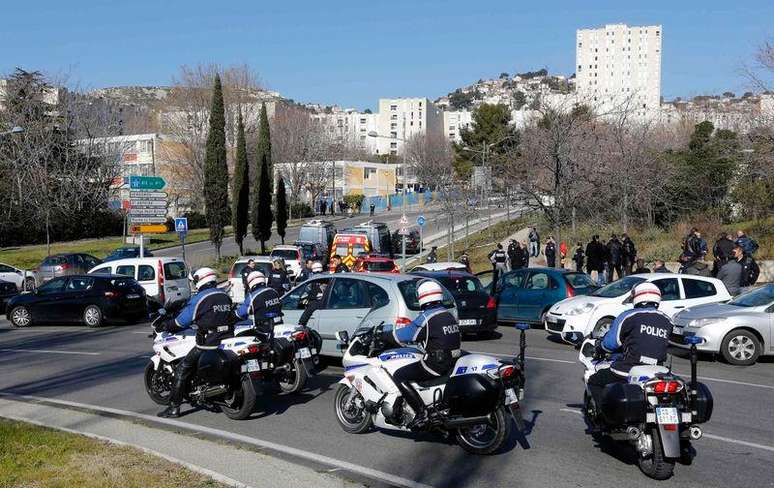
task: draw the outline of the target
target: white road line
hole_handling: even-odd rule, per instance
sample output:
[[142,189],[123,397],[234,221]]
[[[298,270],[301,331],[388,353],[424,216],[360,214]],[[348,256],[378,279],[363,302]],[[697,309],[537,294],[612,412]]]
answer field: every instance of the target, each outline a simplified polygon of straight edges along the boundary
[[[698,379],[702,380],[719,382],[753,387],[768,389],[774,390],[774,386],[762,384],[751,383],[733,380],[729,380],[710,377],[697,376]],[[682,374],[686,377],[690,377],[690,374]]]
[[36,396],[22,395],[0,392],[0,396],[5,396],[11,399],[20,398],[69,407],[84,409],[143,420],[151,423],[164,424],[171,426],[205,433],[270,450],[358,474],[380,481],[392,486],[398,486],[408,488],[432,488],[431,486],[398,476],[363,466],[296,448],[243,435],[177,420],[161,418],[129,411],[81,403]]
[[583,415],[583,414],[580,410],[574,409],[561,408],[560,411],[565,412],[581,415]]
[[97,356],[102,354],[98,352],[68,351],[58,350],[33,349],[13,348],[0,348],[0,352],[32,353],[49,354],[81,355],[90,356]]
[[[531,360],[554,362],[568,364],[576,364],[580,365],[580,363],[576,361],[572,361],[550,358],[530,356],[526,356],[526,359]],[[501,358],[513,358],[517,355],[511,354],[504,354],[488,352],[480,351],[468,351],[472,353],[493,356]]]
[[137,334],[149,335],[150,333],[150,331],[146,331],[148,330],[144,331],[130,331],[130,333]]

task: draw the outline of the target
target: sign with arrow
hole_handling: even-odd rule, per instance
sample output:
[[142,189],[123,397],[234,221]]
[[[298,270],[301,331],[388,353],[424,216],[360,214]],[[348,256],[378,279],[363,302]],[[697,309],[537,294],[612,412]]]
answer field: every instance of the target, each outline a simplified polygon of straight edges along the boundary
[[157,191],[162,189],[167,185],[163,178],[155,176],[129,176],[128,180],[130,188],[129,217],[133,232],[138,233],[143,233],[148,226],[138,224],[160,224],[166,222],[167,210],[167,192]]
[[129,176],[129,182],[130,190],[161,190],[166,186],[166,182],[162,177],[150,176]]
[[426,220],[424,216],[421,215],[417,217],[416,221],[417,225],[421,227],[425,225],[426,224]]

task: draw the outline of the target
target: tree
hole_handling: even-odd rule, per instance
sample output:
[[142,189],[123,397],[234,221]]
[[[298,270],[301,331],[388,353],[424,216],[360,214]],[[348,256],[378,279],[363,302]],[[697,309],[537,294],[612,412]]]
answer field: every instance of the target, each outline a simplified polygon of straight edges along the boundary
[[220,76],[216,73],[213,89],[209,121],[209,130],[206,144],[204,174],[204,185],[205,215],[210,231],[210,241],[214,244],[218,260],[221,256],[220,250],[229,218],[228,189],[228,173],[226,144],[224,103]]
[[503,72],[499,75],[499,79],[505,79],[509,78],[509,74],[507,72]]
[[[471,125],[459,131],[462,143],[455,145],[455,169],[460,176],[466,177],[470,175],[474,165],[496,165],[500,163],[501,156],[508,152],[509,148],[508,142],[516,142],[516,131],[510,124],[510,110],[505,105],[483,104],[473,111]],[[487,161],[484,161],[484,152],[487,152]]]
[[474,101],[478,93],[477,91],[471,92],[464,92],[459,88],[449,95],[449,105],[452,110],[460,110],[467,109],[471,108]]
[[280,177],[278,181],[275,206],[276,210],[276,220],[277,232],[281,239],[283,245],[288,221],[288,208],[285,188],[284,179]]
[[238,119],[237,143],[233,184],[232,190],[233,192],[232,224],[234,233],[234,237],[239,247],[240,255],[244,254],[243,243],[244,239],[247,234],[247,229],[249,221],[249,199],[250,187],[249,164],[247,152],[244,123],[240,112]]
[[521,109],[527,104],[527,99],[525,93],[519,90],[518,90],[513,93],[513,100],[514,107],[517,111]]
[[271,207],[272,193],[271,137],[268,118],[265,105],[262,105],[260,115],[259,138],[256,153],[258,171],[257,186],[253,202],[252,223],[252,231],[255,238],[261,244],[261,253],[265,254],[265,243],[271,236],[271,231],[273,216]]

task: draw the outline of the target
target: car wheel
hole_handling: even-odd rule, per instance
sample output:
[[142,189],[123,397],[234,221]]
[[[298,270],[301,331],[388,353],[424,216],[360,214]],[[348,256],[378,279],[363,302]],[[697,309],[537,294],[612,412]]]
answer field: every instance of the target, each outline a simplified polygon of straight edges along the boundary
[[728,333],[725,337],[721,346],[721,352],[724,358],[729,364],[736,365],[751,365],[755,363],[761,351],[761,344],[757,337],[750,331],[741,329],[736,329]]
[[101,326],[103,321],[103,316],[101,311],[99,307],[95,305],[90,305],[86,307],[83,313],[83,321],[88,327],[92,328],[96,328]]
[[36,287],[36,283],[34,278],[29,277],[24,280],[23,287],[23,291],[31,291],[35,289]]
[[11,310],[9,315],[10,321],[12,326],[19,328],[26,327],[32,324],[32,320],[31,315],[29,311],[26,307],[21,306],[17,306]]
[[592,337],[597,338],[602,338],[607,332],[609,330],[612,323],[614,319],[606,317],[599,320],[594,328],[592,332]]

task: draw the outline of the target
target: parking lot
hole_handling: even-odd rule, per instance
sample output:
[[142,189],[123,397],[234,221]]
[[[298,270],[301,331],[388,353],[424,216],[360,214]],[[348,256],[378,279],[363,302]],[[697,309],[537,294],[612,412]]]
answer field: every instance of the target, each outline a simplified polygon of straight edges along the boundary
[[[397,475],[431,486],[573,486],[592,484],[603,486],[652,486],[654,482],[640,475],[630,456],[617,445],[598,445],[585,431],[579,408],[583,395],[582,370],[574,348],[551,341],[541,329],[528,332],[527,386],[524,408],[528,428],[524,436],[514,436],[505,452],[489,457],[470,457],[451,442],[433,436],[372,433],[356,436],[343,433],[333,416],[333,387],[343,372],[334,359],[324,373],[310,381],[308,389],[298,396],[265,396],[252,419],[241,422],[231,421],[224,416],[203,411],[192,412],[180,418],[182,422],[245,435]],[[152,352],[148,324],[90,329],[80,326],[43,326],[12,330],[6,320],[0,318],[0,390],[4,394],[29,395],[153,415],[160,409],[150,401],[143,388],[142,371]],[[774,478],[774,412],[774,361],[766,359],[751,367],[741,368],[703,358],[698,373],[715,395],[715,410],[711,422],[706,425],[704,438],[694,443],[698,454],[692,466],[677,465],[674,478],[662,483],[666,486],[772,486]],[[501,327],[491,340],[465,341],[465,350],[512,356],[518,342],[515,329]],[[687,375],[690,366],[686,359],[674,356],[673,369]]]

